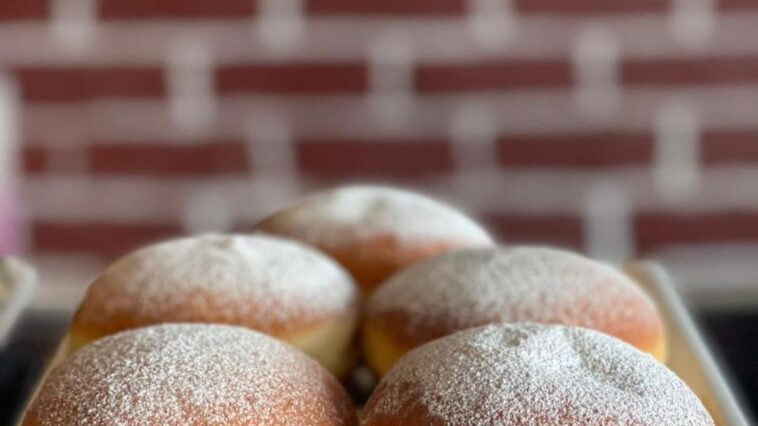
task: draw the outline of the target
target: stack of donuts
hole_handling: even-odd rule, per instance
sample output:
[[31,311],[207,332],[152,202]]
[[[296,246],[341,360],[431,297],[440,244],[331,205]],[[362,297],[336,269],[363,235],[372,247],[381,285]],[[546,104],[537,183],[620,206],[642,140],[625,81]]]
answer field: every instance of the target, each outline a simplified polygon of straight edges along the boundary
[[[697,396],[667,367],[664,327],[654,302],[630,278],[612,267],[564,250],[542,247],[498,245],[479,224],[458,210],[420,194],[381,186],[347,186],[314,195],[269,216],[248,234],[191,236],[142,248],[114,262],[94,280],[75,315],[65,342],[68,356],[49,373],[24,416],[23,425],[609,425],[714,425]],[[359,416],[356,404],[342,385],[366,365],[379,380]]]

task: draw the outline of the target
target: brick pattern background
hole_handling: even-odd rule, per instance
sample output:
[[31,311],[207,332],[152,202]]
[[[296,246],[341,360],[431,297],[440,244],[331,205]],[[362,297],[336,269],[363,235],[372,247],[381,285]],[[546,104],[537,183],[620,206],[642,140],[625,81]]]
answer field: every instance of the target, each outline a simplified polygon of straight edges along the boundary
[[[18,109],[24,211],[28,226],[27,250],[39,256],[85,256],[102,262],[149,241],[188,232],[246,229],[260,217],[313,189],[350,181],[376,181],[408,185],[466,206],[506,242],[543,242],[576,248],[612,260],[633,256],[656,256],[678,267],[686,284],[716,294],[725,281],[737,282],[732,292],[756,294],[749,254],[758,236],[758,3],[746,0],[219,0],[211,1],[149,0],[11,0],[0,2],[0,78],[16,89],[2,96]],[[733,259],[746,258],[737,268]]]

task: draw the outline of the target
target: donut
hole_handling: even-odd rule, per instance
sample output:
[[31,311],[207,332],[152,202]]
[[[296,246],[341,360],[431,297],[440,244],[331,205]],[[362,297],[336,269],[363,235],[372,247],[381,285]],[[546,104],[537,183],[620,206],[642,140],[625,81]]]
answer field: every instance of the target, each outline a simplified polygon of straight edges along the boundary
[[456,209],[422,195],[403,190],[379,186],[345,186],[311,196],[270,216],[257,225],[257,229],[270,233],[282,235],[302,241],[318,248],[335,258],[352,274],[364,292],[369,293],[388,277],[397,271],[424,258],[458,248],[488,246],[493,244],[492,239],[482,227]]
[[237,326],[202,324],[164,324],[123,332],[100,339],[73,354],[51,372],[24,416],[22,426],[71,425],[274,425],[357,425],[354,407],[339,382],[315,361],[288,345],[258,332]]
[[459,332],[418,347],[402,358],[380,382],[364,409],[363,426],[444,425],[448,426],[489,425],[516,425],[549,426],[557,425],[594,426],[626,425],[647,426],[669,425],[712,426],[714,422],[696,395],[672,372],[649,355],[611,336],[592,330],[566,326],[517,323],[490,325]]
[[397,359],[413,347],[460,330],[493,323],[510,322],[551,323],[589,328],[613,335],[664,361],[666,350],[663,323],[654,303],[631,279],[609,266],[568,251],[542,247],[519,246],[459,250],[424,261],[395,275],[368,299],[363,330],[364,355],[371,366],[379,375],[384,374]]
[[352,343],[359,316],[360,292],[348,273],[327,256],[297,242],[266,235],[218,235],[212,234],[177,239],[146,247],[125,256],[107,268],[90,286],[73,320],[69,333],[69,344],[71,352],[100,337],[129,329],[168,322],[190,322],[217,323],[244,326],[284,340],[315,358],[331,371],[339,375],[347,371],[356,355]]

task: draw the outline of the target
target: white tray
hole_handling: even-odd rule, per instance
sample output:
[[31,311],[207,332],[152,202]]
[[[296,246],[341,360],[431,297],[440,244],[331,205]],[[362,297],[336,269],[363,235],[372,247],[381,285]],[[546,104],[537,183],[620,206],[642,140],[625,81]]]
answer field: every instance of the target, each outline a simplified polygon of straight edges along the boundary
[[[668,366],[676,373],[696,392],[712,415],[717,426],[746,426],[750,425],[735,396],[683,302],[674,288],[671,279],[661,266],[653,262],[635,261],[624,265],[625,272],[636,280],[656,301],[666,324],[668,344]],[[47,370],[60,363],[65,356],[66,343],[65,339],[60,345]]]
[[6,345],[15,324],[25,308],[31,300],[37,284],[37,276],[34,270],[26,264],[14,258],[6,257],[7,258],[0,257],[0,289],[5,295],[0,303],[0,348]]

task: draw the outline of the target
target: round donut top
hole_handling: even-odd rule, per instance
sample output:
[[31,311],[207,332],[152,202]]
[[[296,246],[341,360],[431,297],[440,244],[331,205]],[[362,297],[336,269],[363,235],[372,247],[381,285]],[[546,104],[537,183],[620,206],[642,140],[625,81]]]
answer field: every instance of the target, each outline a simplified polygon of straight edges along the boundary
[[659,336],[662,331],[662,325],[652,300],[630,279],[612,267],[567,251],[549,248],[524,246],[515,248],[501,247],[461,250],[423,261],[397,274],[382,285],[371,297],[368,307],[368,319],[392,322],[393,333],[414,343],[419,343],[466,328],[497,322],[534,322],[581,326],[601,330],[617,336],[632,336],[646,342]]
[[388,187],[359,185],[341,187],[311,196],[296,204],[279,212],[264,222],[264,228],[269,227],[320,246],[340,247],[359,239],[387,235],[391,235],[400,242],[411,242],[419,240],[450,241],[478,245],[492,245],[492,239],[483,228],[461,212],[441,202],[413,192]]
[[88,325],[103,329],[115,326],[117,330],[163,322],[209,322],[242,325],[268,333],[287,332],[357,308],[359,293],[351,278],[338,264],[319,252],[296,242],[265,235],[204,235],[165,242],[133,252],[112,265],[92,284],[75,320],[75,325]]
[[713,421],[694,393],[673,373],[650,356],[615,338],[587,329],[521,323],[506,325],[491,325],[460,332],[419,347],[403,357],[381,381],[365,410],[365,424],[443,424],[451,426],[521,424],[540,426],[561,424],[584,425],[713,425]]
[[344,420],[352,417],[349,399],[336,381],[314,361],[292,348],[272,338],[245,328],[221,325],[187,324],[166,324],[119,333],[97,341],[75,353],[54,370],[46,380],[26,416],[25,424],[54,425],[66,424],[117,425],[240,425],[263,424],[299,425],[306,424],[333,425],[349,424]]

